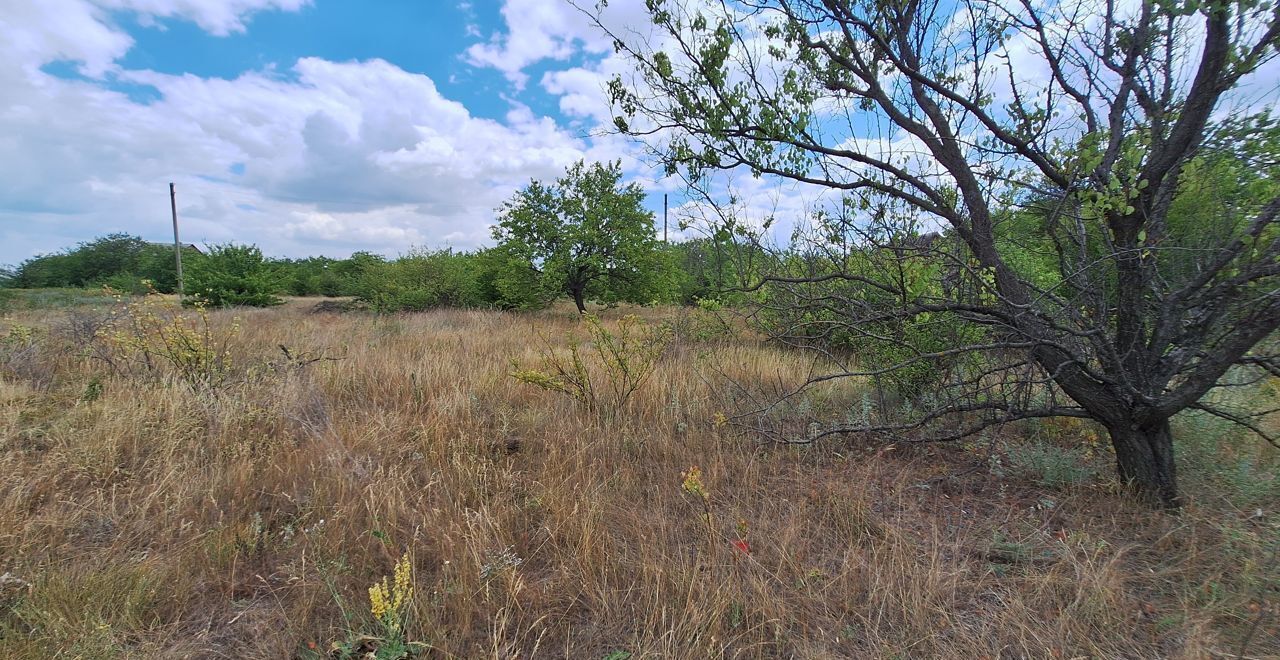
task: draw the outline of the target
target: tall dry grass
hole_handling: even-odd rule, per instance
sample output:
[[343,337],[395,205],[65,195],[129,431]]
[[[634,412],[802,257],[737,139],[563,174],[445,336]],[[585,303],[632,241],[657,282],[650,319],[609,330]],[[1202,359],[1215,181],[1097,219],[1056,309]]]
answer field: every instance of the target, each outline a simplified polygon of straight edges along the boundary
[[[579,321],[564,309],[533,315],[477,311],[444,311],[397,317],[313,314],[299,301],[279,309],[215,312],[209,322],[229,343],[233,375],[212,389],[157,375],[114,373],[87,351],[62,312],[25,311],[0,323],[36,329],[30,353],[0,373],[0,574],[0,652],[6,657],[153,657],[278,658],[324,654],[336,641],[374,650],[378,628],[369,612],[368,591],[406,553],[412,558],[414,591],[404,630],[430,657],[589,658],[856,657],[1074,658],[1233,656],[1256,619],[1246,657],[1280,656],[1274,606],[1277,569],[1267,552],[1277,533],[1274,507],[1240,511],[1205,492],[1181,515],[1165,515],[1125,501],[1107,475],[1054,488],[1004,466],[984,447],[928,447],[840,442],[801,447],[765,447],[717,422],[724,401],[708,372],[781,383],[803,380],[809,361],[744,337],[725,343],[678,339],[624,411],[606,418],[510,377],[511,362],[536,363],[544,336],[555,346]],[[700,466],[707,504],[680,488],[683,471]],[[282,345],[292,354],[331,358],[299,366],[282,360]],[[641,310],[654,324],[675,312]],[[947,477],[976,463],[993,468]]]

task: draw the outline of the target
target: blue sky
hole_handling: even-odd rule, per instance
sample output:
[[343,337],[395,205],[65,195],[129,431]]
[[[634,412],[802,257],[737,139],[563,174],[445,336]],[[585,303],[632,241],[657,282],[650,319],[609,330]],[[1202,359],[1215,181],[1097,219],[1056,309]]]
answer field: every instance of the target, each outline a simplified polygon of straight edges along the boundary
[[[628,177],[649,189],[651,208],[660,209],[663,192],[679,192],[675,182],[657,179],[635,143],[598,131],[611,117],[603,85],[620,67],[604,37],[563,0],[45,0],[0,4],[0,86],[7,92],[0,104],[0,264],[16,262],[109,232],[124,231],[157,241],[169,238],[167,184],[177,182],[184,241],[257,243],[273,255],[345,255],[360,249],[396,254],[414,246],[471,248],[487,241],[494,208],[532,178],[551,179],[576,160],[622,160]],[[620,0],[608,11],[619,23],[644,25],[642,1]]]
[[[137,12],[116,11],[111,18],[134,38],[135,44],[119,62],[123,68],[231,79],[246,71],[267,70],[286,72],[299,57],[310,56],[333,61],[382,59],[404,70],[430,76],[448,97],[463,103],[476,115],[500,120],[509,107],[499,96],[510,93],[500,71],[473,66],[460,56],[484,34],[494,34],[504,29],[497,4],[462,5],[426,0],[383,0],[376,2],[353,0],[323,0],[294,11],[265,11],[252,15],[245,31],[222,36],[210,34],[191,21],[174,18],[140,21]],[[533,92],[518,95],[550,112],[557,110],[546,94]]]

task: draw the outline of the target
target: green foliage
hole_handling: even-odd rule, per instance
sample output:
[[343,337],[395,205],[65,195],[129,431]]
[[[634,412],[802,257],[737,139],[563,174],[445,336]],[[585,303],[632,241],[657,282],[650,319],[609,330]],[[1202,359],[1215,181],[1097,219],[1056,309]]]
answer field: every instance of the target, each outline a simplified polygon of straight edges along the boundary
[[[942,268],[939,259],[897,254],[893,249],[870,246],[847,254],[838,262],[832,258],[790,253],[775,267],[779,276],[814,278],[839,274],[827,281],[809,285],[801,292],[785,288],[769,288],[759,320],[764,330],[774,336],[785,335],[796,344],[818,348],[851,359],[862,373],[869,374],[885,404],[885,394],[896,403],[918,402],[937,392],[955,372],[973,366],[980,357],[962,348],[982,343],[986,330],[950,312],[913,310],[913,305],[922,300],[939,300],[944,297]],[[813,304],[826,299],[843,301],[843,305],[859,310],[859,317],[851,319],[840,305]],[[862,280],[888,283],[884,288],[865,285]]]
[[685,342],[689,341],[706,343],[732,340],[739,336],[738,329],[733,323],[724,305],[717,299],[695,299],[694,304],[681,309],[670,319],[663,322],[670,331],[674,340]]
[[26,309],[30,310],[43,309],[69,309],[79,307],[97,307],[109,305],[115,302],[105,289],[43,288],[41,289],[0,289],[0,297],[8,299],[8,309],[13,310]]
[[621,163],[586,165],[579,161],[551,186],[534,180],[499,209],[499,222],[492,232],[499,245],[493,255],[496,260],[495,287],[501,306],[519,308],[545,305],[555,295],[571,295],[581,312],[589,299],[608,304],[619,302],[647,303],[660,299],[671,289],[654,234],[652,215],[643,209],[644,191],[636,184],[621,186]]
[[333,297],[358,295],[360,291],[360,281],[369,267],[386,262],[381,256],[365,252],[356,252],[348,259],[334,259],[326,257],[311,257],[300,259],[282,259],[273,261],[273,265],[280,272],[286,293],[295,296],[318,296]]
[[150,284],[148,280],[129,273],[118,273],[106,278],[103,282],[103,286],[113,291],[130,295],[145,295],[150,292],[155,290]]
[[[113,234],[80,244],[63,252],[31,258],[10,271],[0,272],[0,287],[25,288],[96,288],[106,285],[117,291],[140,295],[152,290],[162,293],[175,293],[177,288],[176,264],[173,246],[166,243],[152,243],[126,234]],[[333,259],[325,257],[311,257],[300,259],[264,259],[278,279],[278,292],[298,296],[348,296],[356,294],[356,284],[363,270],[370,264],[384,261],[381,256],[358,251],[348,259]],[[183,259],[187,289],[191,290],[191,277],[205,257],[195,248],[183,247]]]
[[663,245],[661,249],[667,261],[666,270],[669,274],[670,301],[693,306],[698,300],[713,299],[732,303],[739,301],[745,295],[734,291],[751,282],[760,274],[754,270],[765,260],[765,256],[758,248],[737,244],[727,231],[720,231],[711,236]]
[[982,329],[969,324],[950,313],[920,313],[907,318],[896,319],[879,324],[867,334],[851,338],[851,344],[860,364],[867,371],[884,371],[873,378],[877,385],[888,390],[898,398],[908,401],[918,400],[931,394],[943,385],[948,376],[975,357],[964,353],[945,354],[945,352],[973,343],[982,336]]
[[193,261],[185,274],[185,289],[188,296],[186,303],[214,307],[243,306],[271,306],[284,302],[277,295],[282,291],[283,285],[279,272],[263,256],[257,246],[226,244],[210,247],[206,255]]
[[93,336],[87,348],[91,357],[104,364],[116,375],[155,378],[183,383],[195,389],[206,390],[216,389],[228,383],[233,364],[231,345],[241,330],[238,321],[225,328],[217,328],[210,321],[208,309],[198,305],[194,314],[180,310],[172,300],[153,294],[127,300],[120,298],[121,306]]
[[631,397],[648,378],[671,340],[671,331],[665,326],[647,326],[636,316],[626,316],[618,322],[616,331],[611,331],[594,315],[585,315],[584,322],[587,332],[586,348],[580,337],[571,334],[568,338],[569,344],[568,355],[554,352],[549,348],[541,352],[541,366],[535,369],[526,369],[513,362],[511,375],[518,381],[571,397],[588,410],[609,417],[626,407]]
[[[176,267],[172,245],[151,243],[127,234],[112,234],[84,243],[60,253],[35,257],[20,264],[12,274],[9,285],[20,288],[92,288],[109,285],[118,290],[142,293],[146,287],[140,283],[146,279],[156,291],[167,293],[176,290]],[[195,259],[199,254],[194,250],[186,247],[183,260]]]
[[442,307],[476,307],[489,305],[491,299],[491,286],[485,286],[489,278],[488,262],[480,256],[446,249],[435,251],[416,251],[390,262],[380,261],[367,263],[363,268],[354,287],[357,298],[379,312],[420,311]]

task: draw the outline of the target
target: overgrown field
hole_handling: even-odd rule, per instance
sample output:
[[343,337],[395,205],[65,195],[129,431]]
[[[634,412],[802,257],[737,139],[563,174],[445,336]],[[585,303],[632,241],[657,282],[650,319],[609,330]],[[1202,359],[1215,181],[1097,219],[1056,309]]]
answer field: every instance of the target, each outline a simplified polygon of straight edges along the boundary
[[[447,310],[402,316],[314,313],[308,300],[273,309],[181,313],[154,299],[130,307],[14,308],[0,322],[0,653],[15,658],[203,657],[259,658],[421,655],[464,658],[960,657],[964,658],[1279,657],[1277,451],[1198,417],[1178,420],[1182,470],[1190,506],[1172,515],[1128,501],[1112,475],[1109,452],[1087,425],[1046,422],[1016,426],[963,445],[931,446],[848,438],[801,446],[765,445],[731,425],[722,382],[797,384],[808,375],[809,359],[675,309],[636,309],[647,328],[668,327],[671,338],[631,397],[616,398],[589,345],[580,355],[601,399],[594,407],[536,384],[547,346],[565,360],[568,333],[585,334],[577,315],[565,307],[537,314]],[[616,339],[623,309],[603,313],[603,336]],[[862,396],[845,384],[827,392],[829,405]]]

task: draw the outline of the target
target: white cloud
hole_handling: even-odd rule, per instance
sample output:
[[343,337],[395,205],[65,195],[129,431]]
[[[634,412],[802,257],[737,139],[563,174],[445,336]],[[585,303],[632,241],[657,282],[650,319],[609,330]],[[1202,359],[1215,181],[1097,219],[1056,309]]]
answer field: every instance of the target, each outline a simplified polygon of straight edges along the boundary
[[146,21],[162,18],[179,18],[192,21],[209,33],[219,36],[245,31],[247,18],[256,12],[269,10],[296,11],[307,5],[311,4],[311,0],[92,0],[98,5],[109,10],[122,10],[135,12]]
[[17,0],[0,4],[0,32],[6,36],[0,43],[0,51],[5,56],[4,69],[20,68],[32,70],[54,60],[70,60],[83,62],[82,68],[87,75],[98,76],[113,67],[114,60],[125,54],[134,41],[126,34],[113,29],[105,23],[105,13],[101,8],[82,0],[47,0],[36,2],[21,2]]
[[[488,41],[471,46],[466,52],[466,60],[475,65],[495,68],[502,72],[518,88],[523,88],[528,79],[525,68],[544,60],[564,61],[579,53],[598,56],[610,53],[613,47],[611,38],[599,29],[583,9],[594,12],[596,3],[592,0],[504,0],[501,11],[507,30],[491,35]],[[601,18],[605,24],[629,36],[645,38],[653,35],[651,18],[642,0],[615,0],[602,9]]]
[[[196,242],[250,241],[275,254],[345,254],[357,248],[394,253],[415,245],[472,247],[487,239],[494,207],[531,178],[553,178],[575,159],[618,154],[625,149],[606,139],[596,144],[519,105],[502,121],[473,116],[463,105],[444,96],[429,77],[405,71],[385,61],[337,62],[303,57],[284,76],[274,71],[250,72],[230,80],[122,69],[116,63],[132,44],[128,36],[110,24],[99,3],[60,0],[60,9],[5,6],[0,12],[0,26],[16,37],[0,43],[0,85],[6,90],[0,116],[0,264],[112,231],[126,231],[161,240],[168,230],[168,181],[177,181],[184,239]],[[111,0],[146,15],[183,17],[215,33],[242,29],[251,10],[298,8],[301,0]],[[144,105],[93,80],[69,80],[42,73],[41,65],[60,59],[81,59],[85,74],[156,88],[161,97]]]
[[544,59],[565,60],[576,51],[578,41],[589,33],[589,21],[565,2],[547,2],[543,0],[505,0],[501,11],[509,30],[504,34],[495,34],[487,42],[475,44],[466,50],[466,59],[472,64],[497,68],[518,88],[523,88],[529,77],[522,71],[529,65]]

